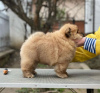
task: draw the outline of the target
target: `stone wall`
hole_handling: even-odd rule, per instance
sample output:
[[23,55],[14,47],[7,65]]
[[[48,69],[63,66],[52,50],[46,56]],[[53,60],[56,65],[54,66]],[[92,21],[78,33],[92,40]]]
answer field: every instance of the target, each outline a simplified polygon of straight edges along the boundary
[[89,60],[85,62],[91,69],[100,69],[100,55],[96,57]]

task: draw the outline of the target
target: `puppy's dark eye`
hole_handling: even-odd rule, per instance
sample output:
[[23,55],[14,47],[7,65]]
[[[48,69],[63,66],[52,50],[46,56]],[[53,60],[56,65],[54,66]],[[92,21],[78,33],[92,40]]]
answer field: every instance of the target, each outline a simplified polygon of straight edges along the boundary
[[79,33],[79,29],[78,28],[77,33]]
[[71,35],[71,29],[69,27],[69,30],[65,35],[68,39]]

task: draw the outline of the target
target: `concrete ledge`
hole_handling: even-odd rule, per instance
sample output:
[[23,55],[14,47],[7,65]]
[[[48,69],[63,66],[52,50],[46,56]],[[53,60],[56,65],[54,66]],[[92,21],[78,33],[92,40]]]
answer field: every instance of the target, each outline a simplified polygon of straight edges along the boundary
[[0,52],[0,58],[2,58],[7,55],[13,53],[15,51],[13,49],[10,49]]

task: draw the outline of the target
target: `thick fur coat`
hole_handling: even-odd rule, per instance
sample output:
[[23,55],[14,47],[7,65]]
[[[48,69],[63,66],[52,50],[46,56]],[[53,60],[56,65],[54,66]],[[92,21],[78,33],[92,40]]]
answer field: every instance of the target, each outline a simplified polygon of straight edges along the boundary
[[68,66],[69,62],[71,62],[74,56],[76,48],[76,45],[74,41],[72,40],[75,39],[81,39],[82,37],[78,32],[78,27],[76,25],[68,24],[64,24],[66,25],[62,26],[60,30],[53,32],[45,34],[42,32],[37,32],[33,34],[27,39],[23,45],[22,45],[20,54],[21,56],[21,68],[23,72],[23,75],[24,77],[33,78],[36,73],[35,70],[38,63],[46,64],[51,66],[55,66],[55,71],[58,77],[64,78],[68,77],[66,70]]

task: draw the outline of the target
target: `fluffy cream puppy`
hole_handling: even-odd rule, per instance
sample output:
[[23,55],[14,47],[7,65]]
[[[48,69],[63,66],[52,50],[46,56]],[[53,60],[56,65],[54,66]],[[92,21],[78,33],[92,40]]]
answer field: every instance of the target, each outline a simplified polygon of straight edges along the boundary
[[76,25],[70,24],[64,24],[66,25],[62,26],[60,30],[53,32],[45,34],[42,32],[37,32],[31,35],[25,42],[22,46],[21,49],[20,53],[21,59],[21,67],[23,74],[23,76],[29,78],[33,78],[36,73],[35,70],[37,66],[38,63],[45,64],[52,66],[55,66],[55,71],[58,77],[64,78],[68,77],[66,70],[68,66],[68,65],[72,60],[74,56],[76,48],[76,45],[74,41],[73,40],[77,39],[81,39],[82,37],[78,32],[78,27]]

